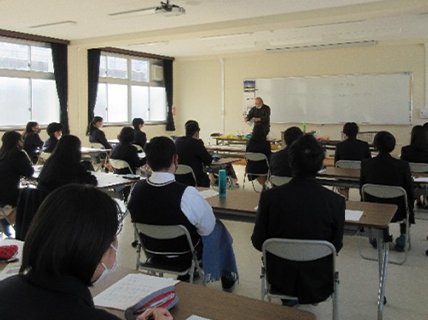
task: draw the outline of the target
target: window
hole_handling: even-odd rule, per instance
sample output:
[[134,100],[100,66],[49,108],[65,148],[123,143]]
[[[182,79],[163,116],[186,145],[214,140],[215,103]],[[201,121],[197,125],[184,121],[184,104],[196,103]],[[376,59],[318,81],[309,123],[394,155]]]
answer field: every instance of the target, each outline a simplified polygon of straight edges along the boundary
[[59,121],[60,116],[59,114],[60,110],[55,81],[52,58],[52,52],[49,44],[4,38],[0,38],[0,113],[1,115],[0,126],[5,127],[24,126],[28,121],[33,120],[37,121],[42,125],[46,125],[51,122]]
[[163,76],[163,69],[161,60],[149,59],[103,52],[100,58],[100,65],[98,91],[94,114],[103,117],[104,122],[112,124],[117,123],[130,123],[134,117],[142,118],[148,122],[162,122],[166,121],[166,97]]

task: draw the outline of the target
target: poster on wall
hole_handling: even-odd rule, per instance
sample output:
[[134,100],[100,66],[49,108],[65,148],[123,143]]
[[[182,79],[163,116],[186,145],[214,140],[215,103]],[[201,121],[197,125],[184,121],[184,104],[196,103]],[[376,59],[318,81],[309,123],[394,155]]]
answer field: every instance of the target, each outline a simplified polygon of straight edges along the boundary
[[243,116],[245,117],[248,113],[250,109],[254,106],[254,103],[256,95],[255,80],[253,79],[247,79],[243,81]]

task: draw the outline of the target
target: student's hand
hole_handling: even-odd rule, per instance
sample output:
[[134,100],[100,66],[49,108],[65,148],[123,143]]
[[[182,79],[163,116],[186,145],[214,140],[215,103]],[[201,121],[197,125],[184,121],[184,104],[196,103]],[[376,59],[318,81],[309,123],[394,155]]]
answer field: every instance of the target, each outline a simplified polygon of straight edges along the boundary
[[261,120],[261,118],[254,118],[255,123],[256,122],[260,122]]
[[246,116],[244,119],[245,122],[248,122],[248,118]]
[[136,319],[139,320],[150,320],[148,319],[155,320],[173,320],[173,318],[169,311],[163,308],[152,308],[148,309]]

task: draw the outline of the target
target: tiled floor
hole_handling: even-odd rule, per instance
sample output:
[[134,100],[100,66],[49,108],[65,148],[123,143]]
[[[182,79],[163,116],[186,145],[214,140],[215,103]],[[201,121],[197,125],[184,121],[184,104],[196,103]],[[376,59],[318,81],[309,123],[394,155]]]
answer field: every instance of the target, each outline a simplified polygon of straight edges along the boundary
[[[386,296],[388,301],[385,306],[384,319],[393,320],[399,320],[428,319],[428,258],[425,254],[425,250],[428,249],[428,242],[426,238],[428,234],[428,220],[417,219],[416,224],[411,227],[412,245],[407,262],[403,265],[389,265],[387,276]],[[376,251],[369,246],[366,238],[344,237],[344,248],[340,251],[337,261],[337,267],[340,273],[339,302],[340,319],[354,320],[367,319],[377,319],[378,266],[377,262],[362,259],[359,254],[359,241],[367,253],[375,255]],[[247,223],[224,221],[234,240],[234,248],[238,265],[240,280],[232,294],[236,294],[260,299],[260,278],[261,254],[253,248],[250,239],[254,225]],[[119,238],[120,242],[118,254],[120,266],[135,268],[136,262],[135,250],[131,245],[135,235],[128,215],[125,222],[123,230]],[[315,306],[299,306],[300,309],[308,310],[316,314],[318,319],[331,319],[332,301],[328,301]],[[241,186],[238,190],[228,192],[238,192],[242,191],[243,166],[235,166]],[[351,190],[351,200],[359,200],[357,190]],[[221,283],[209,283],[208,287],[221,290]],[[251,185],[247,182],[245,188],[245,192],[253,193]],[[398,227],[393,224],[391,232],[397,236]],[[400,254],[391,250],[391,259]],[[416,214],[422,218],[428,218],[428,214]],[[201,285],[200,281],[195,285]]]

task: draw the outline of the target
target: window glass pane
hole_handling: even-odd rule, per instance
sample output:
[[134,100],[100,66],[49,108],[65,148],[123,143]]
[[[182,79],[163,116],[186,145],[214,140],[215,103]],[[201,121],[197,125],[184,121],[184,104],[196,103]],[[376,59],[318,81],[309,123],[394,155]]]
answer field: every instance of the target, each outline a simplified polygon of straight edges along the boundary
[[51,48],[43,47],[38,47],[32,46],[31,49],[31,69],[35,71],[48,72],[54,72],[53,65],[52,56],[52,52]]
[[106,56],[101,55],[100,58],[99,76],[105,78],[107,75],[107,67],[106,65],[107,61]]
[[99,83],[98,86],[97,97],[96,104],[94,110],[94,115],[97,116],[101,116],[107,123],[107,85],[104,83]]
[[132,118],[136,118],[149,119],[148,109],[149,105],[149,101],[148,97],[149,97],[148,91],[149,93],[149,88],[146,86],[132,86]]
[[107,84],[108,109],[107,113],[108,111],[107,121],[111,123],[118,122],[128,122],[128,85]]
[[29,70],[29,61],[30,63],[29,54],[29,45],[24,45],[2,42],[0,42],[0,68],[5,69],[25,70]]
[[165,88],[163,87],[150,87],[150,120],[153,121],[162,121],[166,120],[166,99]]
[[51,122],[58,122],[60,118],[59,113],[59,102],[56,87],[55,80],[50,80],[32,79],[32,101],[33,105],[32,110],[32,118],[39,122],[41,124],[48,124]]
[[127,59],[125,58],[112,57],[108,56],[107,59],[107,76],[113,78],[117,78],[124,79],[128,78],[127,65]]
[[131,60],[132,64],[131,63],[132,75],[132,80],[135,81],[148,82],[149,80],[149,63],[148,61],[138,60]]
[[29,79],[2,77],[0,77],[0,104],[1,124],[2,126],[26,124],[31,118],[30,105]]

